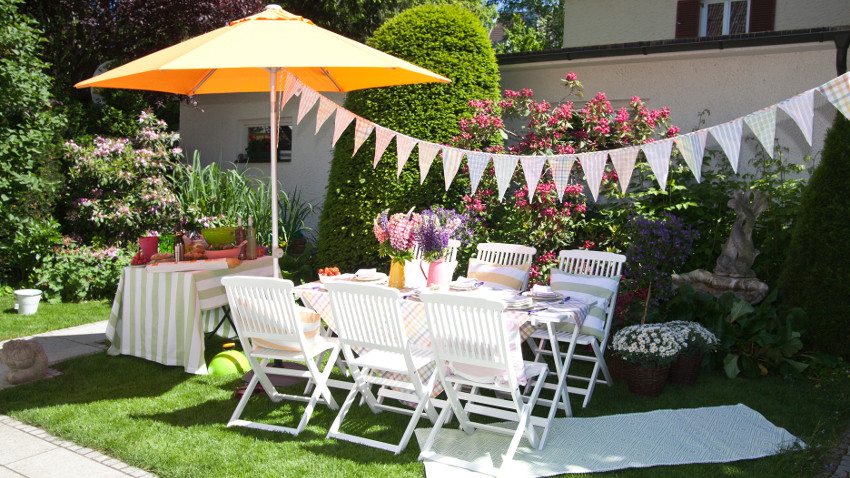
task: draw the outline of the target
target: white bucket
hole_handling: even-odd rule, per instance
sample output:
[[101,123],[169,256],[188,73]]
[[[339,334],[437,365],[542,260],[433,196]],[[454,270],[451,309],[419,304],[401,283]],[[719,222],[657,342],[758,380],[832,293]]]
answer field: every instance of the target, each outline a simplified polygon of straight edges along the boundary
[[16,304],[14,306],[20,315],[31,315],[36,313],[41,296],[42,291],[37,289],[23,289],[14,291]]

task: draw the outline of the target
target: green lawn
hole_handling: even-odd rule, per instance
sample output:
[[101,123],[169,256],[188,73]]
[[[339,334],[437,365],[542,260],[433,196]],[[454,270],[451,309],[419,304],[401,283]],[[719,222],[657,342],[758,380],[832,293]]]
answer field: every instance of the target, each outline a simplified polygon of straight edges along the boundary
[[39,304],[36,314],[24,316],[18,314],[14,309],[14,297],[10,295],[0,295],[0,340],[22,337],[50,331],[108,319],[111,307],[111,301],[104,300],[81,303],[63,303],[52,305],[43,300]]
[[[424,466],[416,460],[419,449],[414,438],[405,452],[397,455],[344,442],[323,439],[336,413],[318,405],[307,429],[297,438],[285,434],[224,427],[235,406],[233,388],[241,382],[237,377],[194,376],[184,373],[180,367],[168,367],[131,357],[100,354],[66,361],[55,367],[65,373],[56,378],[0,391],[0,411],[82,445],[99,450],[164,477],[235,476],[424,476]],[[845,367],[804,378],[765,377],[757,380],[731,379],[705,372],[696,386],[684,388],[669,386],[659,398],[649,399],[630,394],[624,383],[598,388],[588,409],[581,409],[577,398],[572,401],[578,417],[647,411],[665,408],[686,408],[744,403],[806,442],[810,448],[756,460],[722,464],[705,464],[618,471],[600,475],[614,477],[747,476],[814,476],[823,468],[829,446],[835,444],[848,424],[848,405],[850,401],[850,373]],[[355,421],[346,429],[358,428],[386,440],[400,436],[406,418],[389,413],[374,416],[364,406],[348,414]],[[253,398],[245,412],[246,419],[294,424],[303,410],[303,403],[274,405],[264,395]],[[207,359],[221,349],[219,340],[207,343]],[[342,400],[346,392],[335,389],[336,399]]]

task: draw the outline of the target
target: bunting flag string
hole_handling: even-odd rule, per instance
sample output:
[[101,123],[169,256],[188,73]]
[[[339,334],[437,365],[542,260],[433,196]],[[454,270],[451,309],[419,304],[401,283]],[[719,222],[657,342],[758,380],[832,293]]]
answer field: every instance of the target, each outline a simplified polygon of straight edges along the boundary
[[348,126],[354,119],[356,115],[341,107],[337,107],[335,119],[335,127],[332,142],[332,146],[335,146],[342,134]]
[[757,112],[744,116],[744,122],[748,125],[772,160],[774,153],[775,126],[776,110],[775,105],[764,109]]
[[420,172],[420,184],[424,183],[424,181],[436,155],[440,151],[441,146],[437,144],[425,141],[419,141],[419,159],[418,163]]
[[779,107],[793,119],[803,134],[809,145],[812,146],[812,137],[814,110],[814,89],[812,89],[779,103]]
[[446,192],[448,190],[458,170],[463,157],[466,151],[447,146],[443,146],[443,164]]
[[700,130],[695,132],[679,136],[673,138],[676,145],[679,151],[682,155],[686,163],[693,173],[698,183],[701,181],[701,168],[703,160],[705,143],[707,134],[707,130]]
[[529,203],[533,202],[533,198],[546,160],[545,156],[521,156],[520,159],[521,166],[525,177],[528,188],[528,199]]
[[397,151],[397,177],[399,177],[414,147],[416,146],[417,142],[414,138],[398,133],[396,133]]
[[470,178],[471,186],[471,191],[474,195],[477,189],[484,172],[491,157],[491,153],[467,151],[466,155]]
[[709,129],[712,135],[720,145],[728,159],[735,173],[737,174],[740,152],[743,122],[741,118],[715,126]]
[[337,106],[332,101],[321,95],[319,95],[319,106],[317,111],[316,128],[314,134],[318,134],[319,130],[326,121],[335,110]]
[[837,109],[846,117],[850,120],[850,71],[824,84],[817,88],[822,95]]
[[281,95],[279,110],[282,111],[284,107],[293,95],[299,94],[305,86],[296,76],[288,72],[287,73],[284,88]]
[[373,169],[375,168],[389,144],[395,136],[395,132],[386,128],[376,125],[375,126],[376,138],[375,153],[373,165]]
[[587,182],[595,202],[597,200],[608,155],[608,151],[598,151],[596,152],[584,153],[577,155],[586,177]]
[[374,123],[356,115],[356,120],[354,142],[354,146],[352,156],[357,152],[360,147],[368,138],[375,127]]
[[562,200],[568,184],[571,170],[576,159],[576,155],[559,155],[555,156],[549,157],[549,163],[559,200]]
[[300,100],[299,109],[297,117],[296,124],[300,124],[300,122],[306,114],[310,111],[317,101],[320,95],[314,90],[310,89],[306,89],[301,93]]
[[496,176],[499,200],[501,200],[506,192],[517,165],[518,160],[518,156],[499,154],[493,154],[492,158],[494,165]]
[[672,139],[665,139],[642,145],[641,147],[652,171],[655,175],[660,188],[665,191],[666,185],[670,159],[673,143]]
[[608,151],[618,177],[622,192],[625,193],[631,178],[637,159],[640,148],[635,146]]

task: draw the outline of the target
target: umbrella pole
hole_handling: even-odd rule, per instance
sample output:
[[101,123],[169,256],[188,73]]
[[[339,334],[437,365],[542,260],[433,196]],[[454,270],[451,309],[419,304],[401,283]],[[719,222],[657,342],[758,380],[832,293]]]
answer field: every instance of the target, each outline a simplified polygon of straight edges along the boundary
[[278,116],[277,111],[277,74],[280,68],[270,68],[270,169],[271,213],[271,218],[272,240],[271,249],[274,265],[274,277],[281,278],[279,263],[279,259],[283,254],[279,248],[278,227],[277,156],[277,141],[278,131],[277,120]]

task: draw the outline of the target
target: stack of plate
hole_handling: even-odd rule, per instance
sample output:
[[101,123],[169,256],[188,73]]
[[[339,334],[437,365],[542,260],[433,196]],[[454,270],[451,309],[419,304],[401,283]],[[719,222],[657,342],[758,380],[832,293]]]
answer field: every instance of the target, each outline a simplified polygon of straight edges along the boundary
[[523,295],[531,298],[535,300],[544,301],[556,301],[560,300],[564,296],[560,293],[555,291],[526,291]]
[[475,280],[468,280],[461,280],[450,282],[449,286],[451,290],[464,291],[474,290],[483,285],[483,282]]
[[387,274],[374,272],[368,273],[361,273],[359,272],[353,276],[351,280],[365,282],[378,281],[386,278]]
[[506,309],[515,309],[519,310],[530,309],[532,306],[532,299],[533,298],[521,295],[517,295],[511,297],[502,299],[506,305]]

